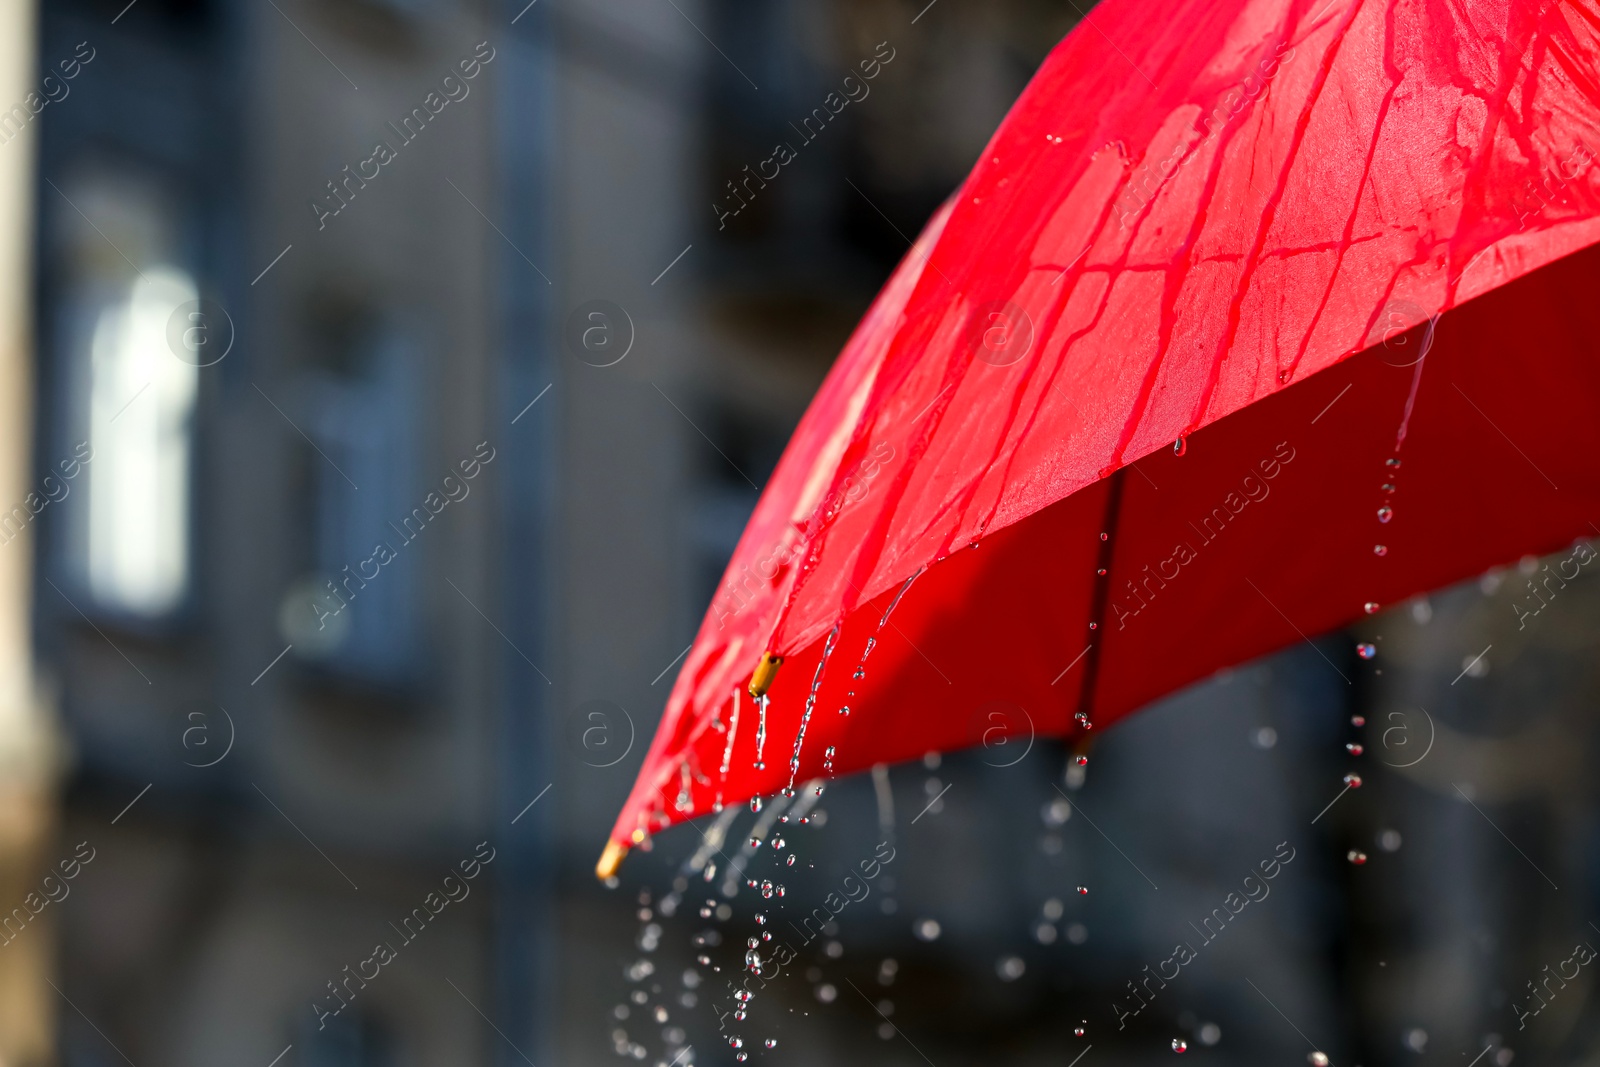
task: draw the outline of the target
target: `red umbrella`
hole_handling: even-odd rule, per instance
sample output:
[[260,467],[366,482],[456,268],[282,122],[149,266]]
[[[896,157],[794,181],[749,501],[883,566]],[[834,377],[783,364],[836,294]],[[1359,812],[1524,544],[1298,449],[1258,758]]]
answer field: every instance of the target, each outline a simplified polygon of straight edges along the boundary
[[598,869],[609,875],[627,849],[665,825],[816,777],[980,743],[996,731],[1074,737],[1201,677],[1523,553],[1553,550],[1600,523],[1600,475],[1590,448],[1600,417],[1600,362],[1585,353],[1599,329],[1600,175],[1600,3],[1515,0],[1170,0],[1166,5],[1106,0],[1052,53],[958,192],[931,222],[844,350],[773,474],[674,686],[661,724]]

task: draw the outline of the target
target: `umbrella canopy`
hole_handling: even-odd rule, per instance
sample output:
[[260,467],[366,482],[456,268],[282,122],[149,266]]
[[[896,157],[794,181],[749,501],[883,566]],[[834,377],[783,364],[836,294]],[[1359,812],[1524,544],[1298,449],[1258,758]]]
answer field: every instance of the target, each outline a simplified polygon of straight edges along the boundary
[[[1594,2],[1354,0],[1103,0],[1048,58],[963,185],[927,227],[846,346],[771,478],[675,683],[662,722],[599,867],[610,874],[626,849],[665,825],[809,779],[1018,734],[1073,736],[1225,666],[1343,624],[1378,606],[1600,529],[1600,480],[1590,447],[1600,418],[1600,364],[1588,347],[1597,335],[1600,214],[1600,5]],[[1351,662],[1329,660],[1330,679],[1350,678]]]

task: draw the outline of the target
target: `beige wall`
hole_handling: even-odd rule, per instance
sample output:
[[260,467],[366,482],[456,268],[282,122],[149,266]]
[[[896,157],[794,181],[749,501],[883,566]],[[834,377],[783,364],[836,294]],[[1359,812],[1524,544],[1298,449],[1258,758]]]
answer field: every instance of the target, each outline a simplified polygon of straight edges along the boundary
[[[30,634],[31,531],[0,545],[0,910],[8,912],[35,890],[50,858],[54,812],[45,720],[35,691]],[[30,330],[33,167],[36,127],[32,124],[0,147],[0,511],[25,501],[31,483],[32,387]],[[13,1067],[51,1062],[57,999],[46,982],[54,951],[48,910],[0,952],[0,1066]],[[0,108],[24,101],[34,84],[34,6],[31,0],[0,0]]]

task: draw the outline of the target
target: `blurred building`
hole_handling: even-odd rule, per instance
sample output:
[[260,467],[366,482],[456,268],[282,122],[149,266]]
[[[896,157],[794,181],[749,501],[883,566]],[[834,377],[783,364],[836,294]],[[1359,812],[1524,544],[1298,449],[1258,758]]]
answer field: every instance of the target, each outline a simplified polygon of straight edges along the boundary
[[[450,0],[54,0],[29,31],[24,8],[1,4],[4,100],[43,100],[0,128],[0,330],[0,486],[47,499],[0,552],[1,887],[17,902],[52,869],[62,893],[0,953],[0,1054],[19,1064],[391,1065],[728,1061],[724,991],[696,955],[735,964],[759,903],[728,870],[707,883],[696,829],[669,832],[607,892],[590,874],[684,654],[761,487],[832,358],[923,221],[956,186],[1035,66],[1081,13],[1070,3]],[[1065,780],[1060,750],[949,755],[831,787],[791,888],[798,903],[887,838],[902,850],[869,904],[838,923],[752,1011],[748,1051],[806,1063],[1066,1063],[1091,1043],[1104,1061],[1149,1062],[1182,1036],[1196,1059],[1297,1062],[1316,1046],[1371,1067],[1496,1037],[1496,1067],[1517,1020],[1506,1013],[1549,942],[1578,935],[1593,821],[1578,746],[1544,776],[1557,729],[1582,732],[1590,680],[1485,692],[1516,677],[1514,661],[1451,683],[1471,643],[1510,648],[1471,587],[1381,616],[1388,672],[1347,687],[1305,646],[1194,688],[1099,739],[1089,780]],[[1121,1031],[1109,1006],[1283,840],[1298,854],[1266,902]],[[1375,724],[1440,692],[1452,758],[1369,775],[1369,789],[1319,817],[1348,767],[1349,715],[1366,713],[1368,758],[1405,762]],[[1478,767],[1478,801],[1517,809],[1506,830],[1541,861],[1560,851],[1564,910],[1536,923],[1518,909],[1544,892],[1485,822],[1452,796]],[[1537,673],[1582,658],[1581,586],[1521,660]],[[1595,1015],[1576,994],[1541,1049],[1575,1063]],[[1492,739],[1521,730],[1516,710],[1554,702],[1545,730],[1511,756]],[[67,756],[53,754],[43,707],[58,705]],[[1351,847],[1372,853],[1360,875],[1342,858]]]
[[[586,874],[726,557],[787,434],[858,315],[929,210],[950,190],[1065,20],[1020,5],[913,26],[910,5],[510,3],[464,0],[134,0],[64,0],[45,9],[32,59],[52,76],[38,120],[36,283],[39,336],[33,470],[58,472],[61,493],[39,517],[33,636],[72,741],[60,851],[81,857],[59,925],[63,1062],[488,1063],[610,1054],[590,989],[572,985],[615,923],[575,928],[567,914],[598,892]],[[809,123],[801,156],[729,225],[717,206],[794,122]],[[470,894],[415,932],[448,871],[491,850]],[[864,61],[882,65],[845,115],[816,109]],[[957,106],[938,124],[916,117],[930,92]]]

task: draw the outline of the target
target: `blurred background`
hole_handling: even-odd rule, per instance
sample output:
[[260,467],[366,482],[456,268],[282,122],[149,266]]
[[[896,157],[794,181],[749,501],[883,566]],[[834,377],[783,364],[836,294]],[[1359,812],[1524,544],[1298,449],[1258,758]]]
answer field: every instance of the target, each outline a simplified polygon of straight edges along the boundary
[[[1545,560],[1526,560],[1192,688],[1099,737],[1088,769],[1042,737],[940,755],[664,834],[603,887],[592,866],[760,487],[841,344],[925,219],[956,186],[1043,56],[1085,13],[1070,0],[105,0],[0,1],[0,1067],[124,1064],[391,1067],[480,1064],[1133,1064],[1184,1056],[1218,1064],[1584,1063],[1597,1060],[1594,950],[1600,943],[1593,715],[1600,594],[1581,573],[1531,619],[1520,611]],[[744,846],[756,821],[788,838],[795,865]],[[769,961],[757,981],[740,977],[750,937]]]

